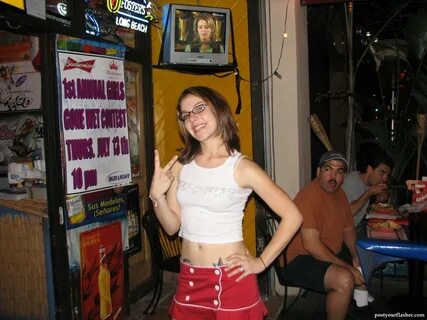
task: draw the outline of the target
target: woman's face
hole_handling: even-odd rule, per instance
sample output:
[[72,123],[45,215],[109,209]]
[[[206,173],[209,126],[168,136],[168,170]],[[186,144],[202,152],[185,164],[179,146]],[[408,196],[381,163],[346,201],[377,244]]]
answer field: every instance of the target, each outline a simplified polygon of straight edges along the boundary
[[198,34],[201,42],[209,42],[211,38],[212,31],[207,21],[202,19],[198,21],[197,26]]
[[217,135],[217,121],[214,115],[210,106],[201,98],[195,95],[189,94],[182,99],[180,105],[181,113],[189,113],[189,117],[184,121],[185,128],[190,135],[195,139],[201,142],[205,141],[208,139]]

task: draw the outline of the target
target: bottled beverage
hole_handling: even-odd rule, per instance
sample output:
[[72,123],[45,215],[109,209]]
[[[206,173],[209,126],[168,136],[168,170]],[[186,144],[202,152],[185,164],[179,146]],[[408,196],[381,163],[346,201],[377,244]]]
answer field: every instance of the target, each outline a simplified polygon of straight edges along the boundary
[[100,319],[105,319],[112,314],[112,306],[110,286],[110,272],[108,268],[108,265],[105,260],[106,255],[105,248],[102,244],[99,250],[100,258],[100,262],[98,280],[99,295],[100,307]]

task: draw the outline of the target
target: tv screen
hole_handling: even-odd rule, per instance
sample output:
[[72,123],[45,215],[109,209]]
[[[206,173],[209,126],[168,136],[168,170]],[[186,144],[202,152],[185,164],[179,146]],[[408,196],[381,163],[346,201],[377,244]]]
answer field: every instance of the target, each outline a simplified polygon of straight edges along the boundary
[[164,7],[163,12],[163,26],[164,30],[163,43],[163,53],[162,60],[163,64],[179,64],[202,65],[225,65],[229,64],[228,59],[229,36],[231,27],[230,16],[230,9],[222,8],[172,4]]

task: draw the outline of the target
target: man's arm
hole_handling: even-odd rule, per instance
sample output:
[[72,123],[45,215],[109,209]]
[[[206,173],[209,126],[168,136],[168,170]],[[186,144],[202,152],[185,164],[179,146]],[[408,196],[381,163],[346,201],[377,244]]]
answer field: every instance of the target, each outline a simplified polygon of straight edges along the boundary
[[[344,230],[343,238],[345,244],[349,250],[353,259],[353,264],[356,268],[357,267],[359,266],[358,260],[358,256],[356,248],[356,244],[357,236],[356,229],[353,227],[349,227]],[[355,265],[354,264],[355,259],[357,261],[357,265]]]
[[355,216],[359,211],[365,204],[369,200],[371,196],[368,188],[359,198],[358,198],[350,203],[350,209],[352,216]]
[[[337,257],[320,239],[318,230],[314,229],[301,229],[301,233],[304,247],[314,258],[318,260],[330,262],[345,268],[350,271],[353,275],[355,280],[355,285],[362,285],[365,281],[360,271],[356,267],[351,265],[347,263],[343,260]],[[355,244],[354,249],[355,251]]]
[[320,235],[318,230],[310,228],[312,229],[301,229],[301,234],[304,248],[308,251],[310,255],[312,255],[315,259],[328,262],[339,265],[348,269],[351,269],[352,266],[347,263],[343,260],[337,257],[329,248],[326,244],[320,240]]
[[387,189],[387,185],[383,183],[380,184],[372,186],[364,192],[361,196],[354,200],[350,202],[350,210],[352,215],[355,216],[359,211],[372,196],[377,195],[384,193]]
[[[353,226],[348,228],[344,229],[344,233],[343,235],[345,244],[351,253],[353,266],[356,270],[360,269],[360,263],[356,248],[357,235],[356,230]],[[362,274],[360,273],[361,278],[362,280],[359,279],[359,283],[357,283],[356,275],[355,277],[357,286],[358,285],[364,285],[365,281],[365,280]]]

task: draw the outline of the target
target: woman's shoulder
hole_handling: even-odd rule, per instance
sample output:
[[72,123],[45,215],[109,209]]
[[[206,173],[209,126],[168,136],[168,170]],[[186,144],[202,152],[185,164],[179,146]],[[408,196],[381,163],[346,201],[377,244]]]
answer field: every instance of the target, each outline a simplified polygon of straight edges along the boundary
[[256,162],[245,156],[242,156],[235,166],[234,175],[236,181],[241,187],[254,189],[256,184],[263,183],[269,178],[265,172]]
[[235,164],[233,165],[235,165],[241,161],[243,159],[248,159],[247,155],[243,154],[240,152],[236,150],[232,150],[234,151],[229,152],[229,154],[228,158],[232,160]]
[[249,174],[256,171],[260,170],[260,167],[252,160],[246,155],[239,153],[240,154],[235,154],[236,160],[234,166],[235,170],[245,175]]
[[171,170],[172,173],[174,177],[178,176],[182,169],[184,165],[184,164],[180,163],[182,162],[176,161],[172,167]]

